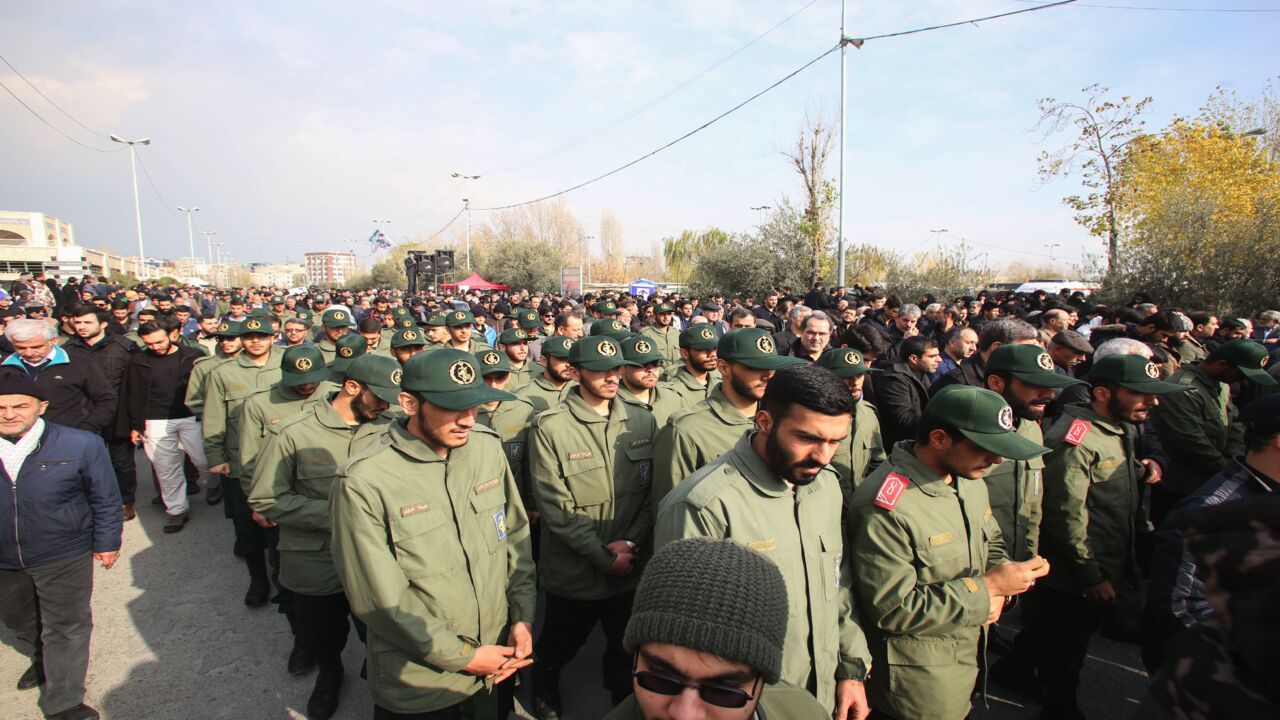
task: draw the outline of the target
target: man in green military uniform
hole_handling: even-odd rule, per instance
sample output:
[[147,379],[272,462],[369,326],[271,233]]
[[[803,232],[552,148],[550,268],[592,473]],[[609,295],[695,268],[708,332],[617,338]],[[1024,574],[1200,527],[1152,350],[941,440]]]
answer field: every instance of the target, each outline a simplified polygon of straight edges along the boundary
[[[273,427],[273,437],[256,466],[247,499],[254,512],[278,529],[279,583],[291,597],[290,621],[298,648],[320,668],[307,708],[307,718],[318,720],[332,717],[337,707],[343,676],[341,653],[347,641],[349,608],[330,555],[330,496],[338,471],[351,455],[378,440],[392,421],[381,414],[398,397],[401,366],[390,358],[364,355],[349,365],[339,389],[330,391],[315,390],[316,400]],[[291,365],[315,379],[320,365],[318,352],[306,347],[317,357],[285,355],[282,383],[286,382]]]
[[544,335],[542,324],[538,312],[533,309],[523,309],[517,311],[514,316],[518,323],[519,328],[525,331],[530,340],[537,338]]
[[544,720],[560,717],[561,706],[559,684],[561,669],[572,660],[598,622],[605,633],[604,684],[616,704],[630,693],[627,658],[621,643],[640,569],[639,544],[648,543],[654,523],[648,494],[653,472],[653,438],[657,426],[647,410],[617,398],[621,367],[629,365],[615,339],[601,336],[584,338],[573,345],[569,359],[579,375],[578,387],[559,405],[536,416],[530,436],[529,465],[543,525],[539,573],[546,596],[544,625],[536,648],[538,662],[533,671],[533,710]]
[[216,367],[209,378],[202,418],[202,431],[206,456],[210,472],[221,477],[225,501],[224,514],[232,520],[235,533],[234,555],[244,559],[250,573],[250,585],[244,599],[246,605],[253,607],[264,605],[268,600],[270,585],[266,562],[266,540],[264,529],[254,522],[239,481],[243,474],[240,457],[240,426],[244,401],[256,391],[268,388],[280,380],[283,349],[274,346],[270,328],[263,320],[247,319],[240,327],[243,350],[234,358]]
[[473,355],[478,352],[492,348],[484,341],[483,336],[477,337],[473,329],[475,318],[471,312],[463,311],[452,311],[447,313],[445,320],[447,325],[449,338],[446,343],[446,347],[463,351]]
[[[240,425],[240,488],[248,497],[255,469],[264,448],[268,446],[281,421],[303,410],[308,404],[323,401],[326,372],[320,351],[313,346],[296,346],[282,351],[280,381],[270,387],[253,391],[244,402]],[[291,674],[298,675],[308,672],[314,665],[314,659],[302,643],[290,592],[279,582],[280,558],[277,551],[278,533],[272,521],[253,510],[251,517],[264,531],[270,577],[278,591],[273,600],[287,619],[294,637],[294,644],[286,667]]]
[[846,348],[827,350],[815,364],[833,372],[847,387],[855,404],[850,431],[841,442],[830,463],[840,476],[840,485],[846,511],[851,501],[853,492],[861,482],[887,459],[880,431],[876,408],[864,400],[863,385],[868,374],[880,371],[870,368],[860,352]]
[[[214,332],[217,338],[214,354],[207,357],[198,359],[193,367],[184,402],[190,411],[197,417],[201,417],[204,409],[208,378],[219,365],[233,358],[243,350],[240,338],[241,322],[220,322]],[[206,502],[210,505],[215,505],[221,502],[222,496],[221,476],[212,475],[206,490]]]
[[660,379],[671,380],[682,364],[680,349],[680,331],[674,326],[674,306],[667,302],[658,304],[654,309],[654,323],[641,331],[647,336],[662,359],[661,366]]
[[887,461],[854,492],[849,521],[854,587],[875,665],[869,685],[870,702],[877,712],[901,720],[928,719],[963,720],[970,712],[985,627],[998,620],[1007,598],[1024,592],[1049,571],[1049,564],[1039,557],[1021,563],[1008,561],[999,528],[991,514],[983,473],[1004,458],[1027,459],[1048,451],[1013,432],[1013,410],[994,392],[969,386],[951,385],[930,398],[913,440],[898,442]]
[[542,372],[532,378],[531,382],[518,391],[516,395],[532,404],[537,413],[559,405],[567,396],[574,386],[572,382],[576,378],[576,374],[569,360],[571,349],[574,343],[572,339],[562,336],[554,336],[545,340],[542,347]]
[[449,342],[450,338],[447,322],[447,313],[442,311],[437,311],[429,314],[425,324],[425,329],[428,342],[428,349],[436,349],[446,347]]
[[427,341],[422,332],[412,323],[409,327],[403,328],[395,332],[389,343],[392,355],[403,366],[414,355],[425,350],[427,345]]
[[619,340],[631,335],[630,331],[625,325],[615,318],[607,318],[595,321],[590,328],[589,336],[607,336]]
[[1268,353],[1264,346],[1251,340],[1234,340],[1218,346],[1199,365],[1185,364],[1167,380],[1190,390],[1165,397],[1153,415],[1153,423],[1169,462],[1165,477],[1151,489],[1151,520],[1158,525],[1176,502],[1189,494],[1218,472],[1235,456],[1244,453],[1242,433],[1236,420],[1237,410],[1231,402],[1229,385],[1246,380],[1260,386],[1270,386],[1277,382],[1265,371]]
[[1091,404],[1067,406],[1063,415],[1046,434],[1046,444],[1051,450],[1045,469],[1040,548],[1055,569],[1033,592],[1024,613],[1027,625],[1017,638],[1014,654],[1001,660],[1033,672],[1044,692],[1045,705],[1042,718],[1082,718],[1076,695],[1090,637],[1100,626],[1106,606],[1115,602],[1117,591],[1136,584],[1135,539],[1141,506],[1140,485],[1151,478],[1135,447],[1137,428],[1156,406],[1187,390],[1187,386],[1159,381],[1159,367],[1140,355],[1110,355],[1096,362],[1090,372]]
[[[728,452],[684,480],[660,504],[655,529],[655,544],[658,549],[680,538],[703,537],[733,540],[764,554],[783,571],[789,606],[781,679],[811,691],[828,713],[837,718],[864,718],[868,709],[862,683],[870,668],[870,657],[850,596],[850,568],[843,551],[842,504],[838,477],[829,464],[840,439],[848,433],[854,406],[842,382],[826,369],[804,366],[781,369],[770,382],[753,421],[758,430],[748,425]],[[727,333],[759,332],[752,329]]]
[[385,327],[381,319],[372,315],[368,315],[357,324],[357,332],[365,340],[367,347],[365,354],[376,354],[391,357],[389,338],[384,339],[384,332],[388,336],[394,332]]
[[[516,481],[534,531],[532,537],[535,559],[537,556],[537,522],[539,517],[535,507],[526,459],[528,443],[528,433],[535,411],[533,405],[526,400],[517,397],[511,400],[487,402],[478,409],[477,422],[499,434],[504,452]],[[507,393],[514,376],[506,356],[498,351],[488,350],[476,354],[483,380],[490,388]]]
[[332,308],[324,311],[321,321],[323,337],[316,344],[321,351],[327,364],[332,362],[337,355],[337,341],[351,331],[352,319],[345,310]]
[[[753,328],[727,332],[711,355],[717,358],[718,374],[723,378],[705,399],[692,406],[674,412],[659,433],[655,443],[656,466],[651,500],[656,507],[665,495],[697,470],[731,449],[746,430],[752,427],[760,401],[774,372],[780,368],[802,363],[800,359],[777,355],[772,339],[766,331]],[[708,325],[706,330],[714,336]]]
[[505,354],[509,364],[511,376],[506,390],[514,392],[528,384],[531,380],[531,373],[534,365],[529,359],[529,351],[528,342],[530,338],[526,331],[520,328],[509,328],[501,332],[497,340],[498,350]]
[[338,339],[335,345],[335,351],[333,359],[328,364],[329,375],[328,380],[336,384],[341,383],[347,369],[354,360],[367,354],[368,346],[364,338],[356,333],[350,333]]
[[[1036,445],[1044,446],[1044,437],[1039,423],[1058,389],[1082,382],[1055,372],[1052,357],[1038,345],[1002,345],[993,351],[987,359],[985,387],[1001,396],[1013,410],[1016,433]],[[1028,560],[1038,554],[1041,515],[1044,457],[1038,456],[1024,460],[1009,458],[991,468],[985,476],[992,513],[1000,528],[1007,556],[1014,561]]]
[[669,386],[660,382],[662,356],[658,352],[651,338],[643,335],[633,335],[620,343],[625,358],[637,364],[623,367],[619,395],[624,401],[642,405],[653,415],[658,428],[665,426],[670,415],[685,406],[683,397]]
[[510,400],[512,395],[485,386],[474,357],[457,350],[445,349],[414,356],[403,370],[399,403],[407,418],[393,422],[383,439],[353,456],[341,471],[331,497],[333,561],[353,614],[368,627],[368,684],[375,703],[374,719],[431,717],[505,720],[511,709],[509,676],[530,663],[536,594],[527,517],[497,435],[476,423],[477,407],[487,402]]
[[691,325],[679,334],[679,354],[682,365],[669,380],[674,388],[684,396],[688,405],[707,399],[714,387],[721,382],[721,375],[717,368],[717,350],[719,337],[709,324]]

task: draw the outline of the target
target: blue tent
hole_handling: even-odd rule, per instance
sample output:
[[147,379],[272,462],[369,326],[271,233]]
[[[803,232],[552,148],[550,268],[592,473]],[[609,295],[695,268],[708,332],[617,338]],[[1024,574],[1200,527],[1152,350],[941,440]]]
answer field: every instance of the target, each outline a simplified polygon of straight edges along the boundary
[[656,284],[646,279],[638,279],[630,283],[629,288],[630,294],[636,297],[646,299],[655,293],[656,289]]

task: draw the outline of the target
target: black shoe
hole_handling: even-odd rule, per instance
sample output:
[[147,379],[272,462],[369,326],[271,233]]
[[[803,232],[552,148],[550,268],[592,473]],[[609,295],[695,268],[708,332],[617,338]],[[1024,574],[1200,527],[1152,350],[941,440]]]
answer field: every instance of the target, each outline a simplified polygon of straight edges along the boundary
[[161,505],[163,499],[157,494],[150,502],[151,505]]
[[302,675],[311,671],[316,666],[316,661],[295,637],[294,645],[289,655],[287,666],[287,671],[292,675]]
[[336,712],[339,701],[340,691],[344,678],[343,668],[340,661],[335,664],[327,664],[321,667],[317,675],[316,683],[307,705],[307,716],[309,720],[326,720],[332,717]]
[[990,666],[989,676],[991,681],[1002,687],[1013,690],[1038,703],[1043,703],[1043,691],[1033,667],[1025,663],[1014,660],[1012,655],[1007,655]]
[[187,495],[191,496],[200,494],[201,489],[198,483],[187,483]]
[[46,716],[47,720],[98,720],[100,716],[96,710],[82,703],[72,708],[60,712],[53,715]]
[[265,552],[257,551],[248,555],[244,558],[249,570],[251,581],[244,598],[244,605],[251,607],[259,607],[265,605],[269,601],[271,587],[266,565]]
[[532,700],[532,709],[534,717],[540,720],[559,720],[560,716],[558,707],[553,706],[552,702],[544,698],[535,696]]
[[41,662],[37,661],[32,663],[26,671],[21,676],[17,682],[16,687],[19,690],[25,690],[32,689],[44,684],[46,680],[42,664]]

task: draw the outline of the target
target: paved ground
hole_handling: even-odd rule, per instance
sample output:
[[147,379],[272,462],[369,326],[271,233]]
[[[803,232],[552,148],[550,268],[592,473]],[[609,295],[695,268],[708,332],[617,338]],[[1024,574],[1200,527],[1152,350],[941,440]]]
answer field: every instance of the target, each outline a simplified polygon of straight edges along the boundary
[[[196,497],[190,523],[181,534],[162,534],[163,511],[149,503],[153,493],[149,482],[140,491],[137,520],[125,524],[124,553],[113,570],[96,569],[93,604],[95,620],[87,702],[99,709],[106,720],[249,719],[302,718],[315,673],[298,679],[285,673],[285,662],[291,641],[286,622],[271,609],[248,609],[241,602],[248,578],[243,563],[231,555],[231,529],[219,506],[212,508]],[[1091,718],[1129,718],[1146,685],[1135,648],[1096,638],[1082,691],[1085,710]],[[566,720],[595,720],[607,713],[608,697],[600,688],[599,655],[604,644],[598,633],[565,674]],[[17,692],[12,686],[28,662],[7,645],[0,648],[0,716],[9,720],[39,720],[36,691]],[[370,697],[358,674],[363,652],[353,633],[345,655],[347,678],[338,719],[366,720],[373,715]],[[990,710],[978,710],[973,717],[996,720],[1036,717],[1039,709],[995,688]],[[142,466],[140,477],[150,473]]]

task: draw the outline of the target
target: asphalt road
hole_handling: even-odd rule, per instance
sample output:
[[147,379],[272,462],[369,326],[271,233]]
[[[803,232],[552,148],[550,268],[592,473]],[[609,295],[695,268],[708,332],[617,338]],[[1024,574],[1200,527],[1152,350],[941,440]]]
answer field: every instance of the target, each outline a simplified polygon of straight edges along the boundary
[[[94,626],[86,702],[98,709],[107,720],[258,719],[302,718],[315,675],[291,677],[284,668],[292,640],[285,620],[271,608],[246,608],[242,601],[248,578],[243,562],[233,557],[231,527],[220,506],[208,507],[201,497],[193,497],[192,518],[184,531],[170,536],[162,533],[163,510],[149,502],[155,492],[149,482],[139,484],[138,519],[126,523],[122,558],[112,570],[95,569]],[[1147,685],[1136,647],[1095,637],[1082,686],[1082,704],[1089,718],[1122,718],[1131,716]],[[608,695],[599,687],[603,638],[597,632],[563,676],[567,720],[597,720],[608,711]],[[29,662],[6,644],[0,647],[0,719],[40,720],[36,691],[18,692],[13,685]],[[372,701],[359,673],[364,649],[352,632],[344,657],[347,673],[338,719],[366,720],[372,717]],[[1038,717],[1038,706],[993,686],[990,709],[977,708],[972,717],[995,720]],[[139,452],[139,477],[149,477],[145,457]]]

